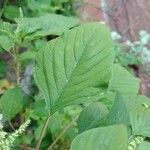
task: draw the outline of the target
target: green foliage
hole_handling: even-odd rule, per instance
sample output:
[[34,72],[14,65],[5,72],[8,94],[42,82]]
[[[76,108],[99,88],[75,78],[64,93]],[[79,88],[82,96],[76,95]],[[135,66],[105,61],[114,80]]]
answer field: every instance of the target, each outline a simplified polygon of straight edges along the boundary
[[52,13],[56,13],[58,12],[68,16],[75,13],[72,4],[73,6],[73,0],[41,0],[43,1],[37,0],[25,0],[27,1],[27,5],[28,9],[30,9],[31,10],[33,15],[37,15],[50,12]]
[[15,18],[19,17],[19,8],[17,6],[9,5],[4,8],[4,12],[3,12],[5,17],[10,20],[13,21]]
[[110,76],[110,72],[111,66],[113,62],[114,54],[112,48],[113,44],[108,29],[103,25],[99,23],[93,23],[89,24],[86,24],[75,28],[67,32],[61,37],[51,41],[37,54],[35,70],[35,78],[38,85],[45,97],[47,108],[53,113],[63,107],[76,103],[80,103],[83,101],[95,101],[100,99],[103,95],[102,91],[103,85],[107,84],[109,80]]
[[[131,74],[124,68],[120,65],[127,66],[133,64],[148,62],[147,56],[149,56],[147,47],[149,40],[149,36],[145,31],[140,32],[139,40],[135,42],[127,42],[125,46],[115,44],[115,49],[117,53],[115,60],[114,45],[110,32],[106,26],[97,22],[89,23],[79,26],[79,20],[73,17],[67,17],[74,13],[72,8],[73,0],[24,0],[14,2],[15,6],[11,1],[5,1],[4,7],[1,12],[2,20],[0,22],[0,49],[3,53],[11,55],[12,64],[8,62],[8,66],[15,72],[15,80],[10,78],[13,83],[14,88],[10,88],[0,97],[0,109],[4,117],[4,129],[11,131],[10,126],[15,129],[22,124],[21,121],[31,119],[31,125],[27,132],[19,138],[11,137],[16,140],[15,144],[9,145],[2,143],[10,149],[11,145],[15,149],[19,149],[22,147],[41,149],[68,149],[68,145],[73,150],[147,150],[149,146],[150,130],[150,99],[139,94],[139,80]],[[0,60],[0,78],[7,78],[5,63]],[[7,140],[6,132],[2,130],[3,141]],[[122,37],[113,32],[113,37],[118,40]],[[123,52],[121,48],[126,48],[130,53]],[[135,56],[139,55],[139,50],[142,57],[136,58]],[[32,75],[34,67],[34,79]],[[11,73],[13,78],[14,74],[12,71]],[[20,129],[15,132],[20,133]]]
[[139,37],[138,40],[133,42],[128,40],[125,42],[121,42],[121,37],[118,33],[114,32],[112,32],[112,37],[114,40],[116,44],[115,50],[116,50],[117,57],[116,61],[119,63],[120,63],[125,66],[132,65],[142,64],[146,64],[150,62],[150,53],[149,46],[148,46],[150,41],[150,37],[149,33],[143,30],[142,29],[139,33]]
[[4,77],[6,73],[6,68],[7,70],[6,66],[6,63],[4,61],[0,60],[0,78]]
[[96,127],[99,126],[99,125],[106,116],[108,114],[108,110],[106,106],[102,103],[100,102],[96,102],[94,103],[93,103],[88,106],[81,112],[79,117],[77,121],[78,127],[78,129],[79,133],[83,132],[83,131],[91,129]]
[[34,39],[35,39],[49,35],[60,35],[66,30],[77,25],[79,22],[79,20],[75,18],[71,17],[66,17],[61,15],[51,14],[44,14],[43,16],[31,18],[23,18],[23,21],[21,18],[15,19],[16,22],[19,26],[19,34],[23,39],[28,41]]
[[10,120],[16,116],[22,109],[23,103],[23,98],[22,93],[20,88],[14,88],[12,89],[11,89],[5,92],[3,96],[1,97],[0,102],[0,110],[1,110],[3,115],[6,119]]
[[133,96],[137,94],[138,94],[139,90],[139,79],[136,78],[131,74],[124,68],[117,64],[113,64],[115,65],[112,68],[112,75],[111,79],[109,83],[109,90],[112,91],[116,91],[122,93],[120,94],[125,94],[127,96]]
[[145,142],[145,141],[141,143],[137,148],[137,150],[149,150],[150,144],[149,142]]
[[20,128],[14,131],[14,132],[10,134],[10,133],[5,132],[3,128],[4,128],[2,121],[2,118],[3,120],[1,113],[0,115],[0,149],[3,150],[8,150],[12,149],[12,148],[14,145],[15,141],[20,135],[24,133],[26,129],[29,125],[30,124],[30,120],[27,121],[19,127]]
[[78,135],[74,140],[71,147],[71,150],[84,150],[82,149],[91,150],[126,150],[127,148],[127,134],[126,127],[122,125],[115,125],[117,126],[113,126],[103,127],[97,128],[86,131]]
[[14,46],[15,42],[14,44],[15,40],[14,42],[15,38],[13,34],[13,31],[15,27],[15,25],[13,25],[8,22],[6,22],[0,21],[0,47],[7,51],[11,51],[9,50]]

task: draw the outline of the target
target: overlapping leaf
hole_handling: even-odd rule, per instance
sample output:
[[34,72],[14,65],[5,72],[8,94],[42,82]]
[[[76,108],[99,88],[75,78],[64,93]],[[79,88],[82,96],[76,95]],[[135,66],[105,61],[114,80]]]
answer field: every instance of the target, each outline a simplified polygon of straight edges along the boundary
[[150,143],[145,141],[140,144],[139,145],[137,148],[137,150],[149,150],[150,148]]
[[113,47],[113,43],[108,29],[103,24],[97,23],[90,23],[75,28],[67,32],[61,37],[51,41],[41,50],[37,54],[35,70],[35,78],[37,83],[45,98],[48,109],[54,112],[61,108],[65,107],[64,106],[76,103],[80,103],[84,101],[92,101],[100,99],[103,95],[100,87],[108,82],[110,78],[110,74],[111,68],[114,58]]
[[77,136],[72,143],[71,148],[71,150],[127,150],[127,133],[126,128],[122,125],[116,125],[114,126],[102,127],[89,130],[82,133]]
[[66,17],[61,15],[51,14],[45,14],[45,15],[38,17],[31,18],[27,18],[19,19],[21,18],[15,19],[15,20],[18,25],[19,23],[19,31],[21,35],[21,37],[25,39],[26,40],[30,40],[49,35],[60,35],[65,31],[68,29],[73,27],[79,24],[79,20],[72,17]]
[[112,77],[109,84],[109,90],[112,91],[116,92],[120,92],[120,93],[130,97],[137,95],[139,91],[139,79],[136,78],[131,74],[124,68],[117,64],[113,64],[115,65],[112,68]]
[[84,109],[81,113],[79,117],[77,122],[78,126],[79,133],[83,132],[83,131],[91,129],[98,126],[101,122],[104,117],[106,117],[106,116],[108,112],[107,108],[104,104],[99,102],[94,102],[96,103],[91,104]]
[[9,120],[10,120],[21,111],[23,104],[23,98],[22,93],[20,88],[12,88],[14,89],[10,89],[4,93],[5,94],[1,97],[0,102],[0,109],[3,115]]
[[137,103],[135,107],[130,113],[130,119],[132,127],[132,134],[135,135],[140,135],[146,137],[150,137],[150,116],[149,118],[150,114],[150,99],[144,96],[139,96],[137,100]]

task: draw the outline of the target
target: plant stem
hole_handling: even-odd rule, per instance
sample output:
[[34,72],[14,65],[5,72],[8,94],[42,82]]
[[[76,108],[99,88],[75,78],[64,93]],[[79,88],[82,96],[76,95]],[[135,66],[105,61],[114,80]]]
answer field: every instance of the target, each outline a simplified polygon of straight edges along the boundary
[[21,76],[20,78],[21,69],[21,65],[18,59],[19,54],[19,50],[16,46],[15,48],[14,46],[13,51],[15,58],[14,57],[15,67],[16,77],[16,81],[17,85],[20,85],[20,80]]
[[72,127],[74,122],[77,120],[78,116],[78,114],[69,124],[65,129],[64,127],[64,129],[57,137],[50,146],[49,146],[47,150],[51,150],[55,145],[61,138],[65,133],[68,129]]
[[49,123],[49,121],[51,117],[50,115],[46,120],[43,127],[41,132],[40,137],[36,146],[35,150],[39,150],[41,144],[46,131],[46,130]]
[[[16,80],[17,87],[18,86],[20,86],[21,74],[20,76],[21,70],[21,64],[19,60],[18,61],[19,52],[19,48],[16,46],[14,46],[13,49],[13,53],[12,54],[14,57],[13,58],[15,65]],[[20,125],[24,122],[24,118],[22,112],[20,112]]]
[[17,85],[20,85],[20,71],[21,73],[20,68],[20,64],[17,60],[16,63],[16,81]]

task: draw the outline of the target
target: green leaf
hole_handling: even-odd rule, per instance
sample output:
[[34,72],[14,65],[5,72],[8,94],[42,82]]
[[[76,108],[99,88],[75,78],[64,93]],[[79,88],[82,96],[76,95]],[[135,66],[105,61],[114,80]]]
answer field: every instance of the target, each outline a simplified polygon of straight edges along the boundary
[[0,34],[8,35],[14,31],[15,27],[15,25],[13,24],[8,23],[10,22],[6,22],[0,21]]
[[51,132],[53,136],[53,137],[57,137],[60,133],[62,129],[63,115],[58,113],[59,112],[55,113],[56,114],[52,115],[49,122],[49,126],[48,126],[51,131]]
[[0,36],[0,45],[4,50],[9,51],[10,51],[10,50],[15,44],[13,40],[9,37],[5,35],[1,35],[3,36]]
[[19,17],[19,8],[17,6],[9,5],[5,7],[4,10],[4,15],[7,19],[12,20],[14,20],[14,18]]
[[140,135],[146,137],[150,137],[150,116],[149,118],[150,114],[150,99],[144,96],[139,96],[136,102],[136,105],[134,110],[133,108],[130,114],[130,117],[132,129],[132,134],[135,135]]
[[21,37],[25,39],[26,40],[30,40],[45,36],[50,35],[60,35],[65,31],[70,28],[76,26],[78,23],[79,25],[79,20],[72,17],[66,17],[61,15],[51,14],[46,14],[44,15],[39,17],[31,18],[23,18],[23,20],[19,19],[21,18],[15,19],[15,20],[18,25],[19,23],[19,31],[21,35]]
[[5,94],[1,97],[0,102],[0,110],[1,110],[3,115],[9,120],[10,120],[14,117],[22,110],[23,102],[23,98],[22,93],[20,88],[12,88],[14,89],[10,89],[4,93]]
[[113,68],[112,66],[112,77],[109,84],[109,89],[110,91],[119,92],[122,94],[126,95],[127,96],[134,96],[138,94],[139,90],[139,79],[136,78],[131,74],[124,68],[117,64],[114,64]]
[[28,51],[21,53],[19,56],[19,60],[21,61],[30,60],[34,60],[35,59],[36,51]]
[[81,113],[79,117],[77,122],[78,126],[79,133],[83,132],[83,131],[91,129],[98,126],[101,122],[104,117],[106,117],[106,116],[108,112],[107,108],[103,103],[99,102],[94,102],[96,103],[93,103],[86,107]]
[[39,0],[27,0],[27,7],[35,13],[36,13],[37,16],[37,12],[39,14],[46,12],[54,12],[52,11],[51,0],[41,0],[43,1]]
[[103,24],[97,23],[90,23],[75,28],[67,32],[59,38],[51,41],[41,50],[37,54],[35,69],[35,79],[40,89],[45,97],[47,107],[52,113],[68,105],[80,103],[84,101],[86,102],[99,100],[103,95],[101,88],[109,81],[110,77],[111,68],[114,58],[113,43],[110,34],[109,30]]
[[139,145],[136,150],[149,150],[150,148],[150,142],[147,142],[145,141],[140,144]]
[[127,133],[126,128],[122,125],[116,125],[114,126],[102,127],[89,130],[82,133],[77,136],[73,141],[71,146],[71,150],[127,150]]
[[110,111],[107,117],[106,123],[107,125],[120,124],[126,124],[128,126],[130,122],[129,116],[129,112],[128,107],[126,103],[127,103],[126,98],[122,97],[122,95],[118,93],[117,92],[113,106]]
[[13,34],[14,28],[15,30],[15,25],[11,24],[7,22],[0,21],[0,47],[7,51],[8,51],[14,46],[15,42],[15,36]]

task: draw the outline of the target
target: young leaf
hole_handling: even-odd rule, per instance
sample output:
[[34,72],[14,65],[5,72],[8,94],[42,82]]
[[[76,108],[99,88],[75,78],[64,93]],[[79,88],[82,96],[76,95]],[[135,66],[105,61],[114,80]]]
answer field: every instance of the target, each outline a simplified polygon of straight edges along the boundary
[[112,68],[112,77],[109,84],[109,90],[111,91],[120,92],[120,93],[125,95],[128,96],[134,96],[138,94],[139,90],[139,79],[136,78],[131,74],[124,68],[117,64],[114,64]]
[[10,51],[10,50],[15,44],[13,40],[13,38],[12,40],[9,36],[3,35],[1,36],[0,37],[0,45],[4,50],[9,51]]
[[22,93],[20,88],[12,88],[14,89],[10,89],[4,93],[5,94],[1,97],[0,102],[0,110],[1,110],[3,115],[9,120],[10,120],[21,111],[23,104],[23,98]]
[[44,48],[38,52],[36,60],[35,71],[35,79],[40,89],[45,97],[47,107],[51,112],[55,112],[59,109],[71,104],[80,103],[84,101],[90,101],[99,100],[103,95],[101,88],[99,86],[106,84],[110,78],[110,69],[112,65],[114,58],[113,47],[113,43],[109,32],[105,25],[98,23],[90,23],[75,28],[67,32],[61,37],[51,41]]
[[15,25],[11,24],[7,22],[0,21],[0,48],[1,46],[4,50],[8,51],[14,46],[15,42],[15,38],[13,34],[14,28],[15,30]]
[[127,132],[125,126],[121,125],[117,125],[113,126],[110,126],[97,128],[86,131],[78,135],[73,141],[71,146],[71,150],[127,150]]
[[20,24],[19,25],[19,31],[21,34],[22,38],[25,38],[25,40],[30,40],[45,36],[50,35],[60,35],[65,31],[79,24],[79,20],[71,17],[66,17],[61,15],[51,14],[46,14],[44,15],[39,17],[31,18],[23,18],[23,20],[22,20],[19,18],[15,19],[16,23]]
[[98,126],[104,117],[106,117],[106,116],[108,112],[107,108],[103,103],[99,102],[94,102],[96,103],[91,104],[84,109],[81,113],[79,117],[77,122],[78,126],[79,133],[83,132],[83,131],[91,129]]

